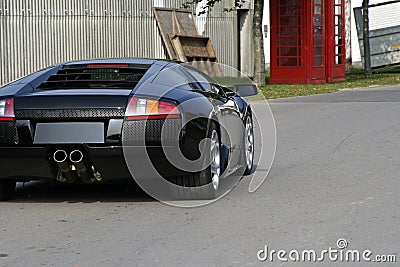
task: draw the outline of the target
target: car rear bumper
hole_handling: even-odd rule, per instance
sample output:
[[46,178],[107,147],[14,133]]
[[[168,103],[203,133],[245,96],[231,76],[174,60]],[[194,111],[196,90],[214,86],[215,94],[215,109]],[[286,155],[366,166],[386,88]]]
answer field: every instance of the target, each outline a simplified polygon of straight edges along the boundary
[[[52,155],[55,149],[53,146],[34,146],[30,147],[0,147],[0,179],[10,179],[20,181],[43,180],[52,180],[56,179],[58,173],[58,169],[53,159]],[[99,171],[104,181],[123,180],[131,179],[132,177],[126,162],[122,146],[112,146],[94,147],[86,145],[80,145],[83,149],[97,171]],[[173,176],[179,171],[170,166],[163,153],[162,146],[152,146],[146,147],[147,153],[143,155],[144,147],[137,147],[137,149],[130,149],[130,160],[140,159],[148,155],[151,159],[151,161],[157,164],[156,168],[164,174]],[[137,168],[141,168],[141,164],[137,163]],[[67,150],[71,150],[73,146],[69,149],[66,145]]]

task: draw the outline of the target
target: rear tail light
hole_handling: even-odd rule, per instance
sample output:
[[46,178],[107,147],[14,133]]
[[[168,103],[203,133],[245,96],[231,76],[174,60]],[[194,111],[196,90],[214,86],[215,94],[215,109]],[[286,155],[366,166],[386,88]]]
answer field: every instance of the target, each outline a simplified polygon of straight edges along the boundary
[[15,117],[14,112],[14,100],[12,99],[8,99],[4,100],[0,100],[0,121],[14,121]]
[[130,65],[126,64],[116,64],[110,63],[106,63],[104,64],[90,64],[86,66],[89,68],[102,68],[106,67],[104,68],[111,67],[109,68],[116,67],[127,67]]
[[127,109],[126,116],[128,120],[154,119],[178,118],[181,116],[179,111],[175,104],[166,101],[158,100],[153,100],[149,99],[132,97],[129,102]]

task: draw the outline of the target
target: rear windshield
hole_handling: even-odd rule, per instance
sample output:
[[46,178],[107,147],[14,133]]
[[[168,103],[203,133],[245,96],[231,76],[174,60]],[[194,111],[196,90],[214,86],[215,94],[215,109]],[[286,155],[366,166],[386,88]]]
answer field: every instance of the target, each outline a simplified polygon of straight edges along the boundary
[[60,70],[54,75],[50,76],[49,79],[42,83],[38,88],[42,90],[73,89],[133,89],[145,74],[150,66],[146,65],[116,64],[94,64],[90,65],[77,65],[67,66]]

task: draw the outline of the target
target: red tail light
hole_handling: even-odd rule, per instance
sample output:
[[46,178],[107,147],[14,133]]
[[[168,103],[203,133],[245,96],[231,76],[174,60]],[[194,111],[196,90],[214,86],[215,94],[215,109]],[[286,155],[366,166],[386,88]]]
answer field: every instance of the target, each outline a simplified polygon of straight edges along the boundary
[[154,119],[178,118],[181,116],[179,111],[175,104],[166,101],[158,100],[160,101],[155,100],[140,98],[132,97],[128,104],[126,115],[128,120]]
[[160,101],[159,104],[158,109],[159,113],[164,114],[179,114],[179,112],[177,108],[174,104],[167,102]]
[[104,64],[90,64],[86,66],[89,68],[99,68],[116,67],[127,67],[130,65],[126,64],[116,64],[110,63],[106,63]]
[[0,121],[14,121],[15,117],[14,110],[14,99],[7,99],[5,100],[0,100]]

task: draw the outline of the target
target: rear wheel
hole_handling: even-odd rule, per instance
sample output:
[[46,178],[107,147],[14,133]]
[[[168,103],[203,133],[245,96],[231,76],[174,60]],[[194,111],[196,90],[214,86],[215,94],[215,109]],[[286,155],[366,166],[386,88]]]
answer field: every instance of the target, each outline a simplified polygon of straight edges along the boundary
[[3,201],[8,200],[13,197],[15,191],[16,183],[15,181],[11,181],[5,180],[7,181],[0,181],[0,201]]
[[208,132],[207,138],[211,139],[210,140],[210,144],[207,148],[209,155],[205,155],[210,157],[210,164],[207,168],[202,171],[181,176],[175,177],[175,184],[184,188],[178,189],[178,199],[212,199],[216,198],[220,182],[221,168],[221,151],[220,138],[215,123],[211,122]]

